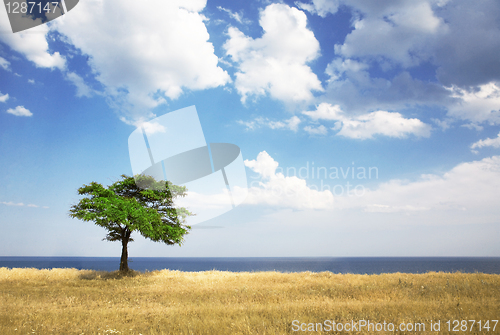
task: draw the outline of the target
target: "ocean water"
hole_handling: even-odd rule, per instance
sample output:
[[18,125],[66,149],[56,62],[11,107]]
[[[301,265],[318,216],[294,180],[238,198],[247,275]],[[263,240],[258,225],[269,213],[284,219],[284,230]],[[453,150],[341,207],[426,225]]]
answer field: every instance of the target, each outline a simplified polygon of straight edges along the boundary
[[[393,273],[397,272],[408,273],[425,273],[430,271],[457,272],[473,273],[477,272],[495,274],[500,274],[500,257],[352,257],[340,258],[318,257],[262,257],[254,258],[242,257],[214,258],[210,257],[202,258],[193,258],[129,257],[129,267],[137,271],[149,271],[167,269],[193,272],[214,270],[240,272],[272,271],[287,272],[301,272],[305,271],[318,272],[329,271],[335,273],[370,274]],[[61,268],[69,268],[114,271],[119,269],[120,258],[116,257],[0,257],[0,267],[15,268],[36,268],[40,269]]]

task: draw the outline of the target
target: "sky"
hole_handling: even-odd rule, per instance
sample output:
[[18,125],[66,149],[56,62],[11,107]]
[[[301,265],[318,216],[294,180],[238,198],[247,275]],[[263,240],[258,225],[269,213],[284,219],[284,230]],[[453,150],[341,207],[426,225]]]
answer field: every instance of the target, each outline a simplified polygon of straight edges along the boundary
[[[120,243],[102,241],[106,233],[100,226],[68,217],[69,208],[80,200],[76,189],[93,181],[108,185],[132,173],[128,144],[129,135],[152,119],[189,106],[195,105],[207,143],[232,143],[240,147],[247,175],[248,195],[243,203],[223,215],[195,225],[182,246],[169,246],[137,237],[129,247],[130,257],[293,257],[422,256],[500,256],[500,3],[495,0],[468,1],[464,0],[303,0],[299,1],[149,0],[140,2],[128,0],[82,0],[71,11],[53,21],[13,34],[3,5],[0,10],[0,256],[120,256]],[[202,211],[218,204],[205,202],[198,208]],[[200,199],[195,191],[182,200]]]

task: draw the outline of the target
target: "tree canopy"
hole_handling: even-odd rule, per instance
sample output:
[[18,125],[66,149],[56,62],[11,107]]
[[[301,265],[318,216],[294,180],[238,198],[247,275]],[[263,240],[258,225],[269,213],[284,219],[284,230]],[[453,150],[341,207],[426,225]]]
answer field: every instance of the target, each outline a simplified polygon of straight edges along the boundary
[[120,265],[120,271],[128,271],[128,243],[132,241],[131,233],[136,231],[146,238],[156,242],[162,242],[170,245],[177,244],[181,245],[185,236],[191,227],[185,225],[186,216],[193,215],[186,208],[174,208],[174,198],[186,196],[186,188],[174,185],[167,181],[156,181],[153,177],[140,175],[133,177],[122,175],[122,179],[107,187],[95,182],[85,185],[78,189],[78,194],[86,196],[70,209],[70,217],[93,222],[109,231],[104,240],[122,242],[122,253]]

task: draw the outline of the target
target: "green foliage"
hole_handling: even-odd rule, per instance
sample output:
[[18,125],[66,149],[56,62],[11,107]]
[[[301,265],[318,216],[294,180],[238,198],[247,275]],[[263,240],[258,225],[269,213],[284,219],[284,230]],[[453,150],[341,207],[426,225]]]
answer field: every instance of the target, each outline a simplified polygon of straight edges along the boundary
[[[92,222],[109,230],[105,240],[113,241],[131,242],[130,233],[136,231],[143,236],[156,242],[162,242],[168,244],[182,244],[183,236],[188,233],[189,226],[184,225],[186,217],[193,214],[184,208],[175,208],[173,201],[176,197],[182,197],[186,195],[186,188],[174,185],[167,181],[156,181],[153,177],[140,175],[133,177],[122,175],[122,179],[105,188],[101,184],[93,182],[78,189],[78,194],[86,196],[70,209],[70,217]],[[141,185],[140,189],[137,184]]]

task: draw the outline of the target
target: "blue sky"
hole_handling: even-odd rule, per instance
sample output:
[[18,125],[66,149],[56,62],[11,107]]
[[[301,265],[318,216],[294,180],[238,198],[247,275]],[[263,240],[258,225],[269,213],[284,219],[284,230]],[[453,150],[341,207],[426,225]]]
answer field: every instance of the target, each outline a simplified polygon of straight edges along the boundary
[[[95,225],[68,218],[68,209],[79,200],[77,188],[93,180],[108,185],[131,171],[127,138],[141,124],[169,112],[195,104],[207,141],[238,144],[245,160],[249,191],[244,203],[226,214],[195,226],[182,247],[163,245],[139,238],[129,247],[130,256],[500,256],[500,208],[498,204],[500,185],[500,4],[493,0],[472,2],[463,0],[385,1],[352,0],[257,1],[149,0],[140,4],[127,0],[81,0],[73,10],[51,22],[13,35],[4,7],[0,8],[0,220],[0,256],[119,256],[120,245],[101,241],[106,232]],[[191,193],[185,200],[202,199]]]

